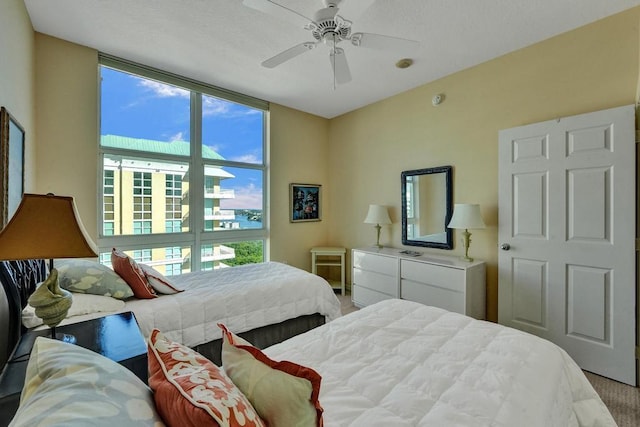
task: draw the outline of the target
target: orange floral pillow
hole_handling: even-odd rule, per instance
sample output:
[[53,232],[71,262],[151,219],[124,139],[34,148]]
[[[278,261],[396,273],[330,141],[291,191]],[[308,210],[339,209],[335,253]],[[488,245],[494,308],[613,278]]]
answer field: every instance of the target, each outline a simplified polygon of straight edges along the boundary
[[157,294],[156,293],[149,283],[144,272],[137,263],[137,262],[124,253],[114,248],[113,249],[111,255],[111,262],[114,270],[129,286],[132,290],[136,298],[147,299],[156,298]]
[[240,389],[249,400],[261,418],[271,427],[288,427],[292,426],[323,427],[322,408],[319,401],[319,395],[321,376],[313,369],[287,361],[274,361],[248,342],[232,333],[222,324],[217,324],[223,330],[222,360],[225,371],[234,384]]
[[193,427],[219,426],[266,427],[265,423],[260,418],[248,400],[219,367],[190,348],[169,340],[155,328],[148,339],[149,386],[153,391],[157,411],[168,426]]

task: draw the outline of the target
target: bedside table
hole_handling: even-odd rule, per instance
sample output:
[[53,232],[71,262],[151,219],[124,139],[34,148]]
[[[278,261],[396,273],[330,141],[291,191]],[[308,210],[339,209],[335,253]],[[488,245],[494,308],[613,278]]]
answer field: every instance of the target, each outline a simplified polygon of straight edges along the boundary
[[317,267],[340,267],[340,282],[330,280],[326,278],[334,289],[340,289],[341,295],[345,296],[345,257],[346,249],[341,247],[313,247],[310,252],[312,256],[312,273],[317,275]]
[[[147,358],[147,346],[133,313],[127,312],[110,315],[82,322],[56,327],[56,332],[74,335],[77,341],[75,344],[93,351],[119,363],[129,369],[146,384],[148,375]],[[51,329],[42,330],[30,330],[22,335],[18,344],[0,377],[0,427],[7,425],[13,417],[19,405],[20,395],[24,384],[25,376],[31,350],[37,336],[51,337]]]

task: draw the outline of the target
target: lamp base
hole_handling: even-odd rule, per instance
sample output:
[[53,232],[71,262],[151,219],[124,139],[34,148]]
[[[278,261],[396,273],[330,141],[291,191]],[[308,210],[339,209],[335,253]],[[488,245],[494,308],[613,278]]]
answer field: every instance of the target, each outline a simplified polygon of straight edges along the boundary
[[376,247],[379,249],[380,249],[384,246],[380,244],[380,236],[381,226],[380,224],[376,224],[375,226],[377,234],[377,238],[375,246]]
[[468,262],[472,262],[474,259],[468,256],[469,247],[471,242],[471,233],[466,229],[462,233],[463,237],[463,245],[465,252],[464,256],[461,259]]

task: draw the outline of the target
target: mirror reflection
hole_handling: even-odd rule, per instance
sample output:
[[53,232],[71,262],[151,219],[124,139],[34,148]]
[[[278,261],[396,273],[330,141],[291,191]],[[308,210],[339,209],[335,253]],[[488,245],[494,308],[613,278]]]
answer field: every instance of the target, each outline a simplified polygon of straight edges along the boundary
[[446,166],[406,171],[402,172],[401,180],[402,188],[402,245],[429,247],[445,249],[452,249],[452,230],[446,227],[451,217],[452,211],[452,166]]

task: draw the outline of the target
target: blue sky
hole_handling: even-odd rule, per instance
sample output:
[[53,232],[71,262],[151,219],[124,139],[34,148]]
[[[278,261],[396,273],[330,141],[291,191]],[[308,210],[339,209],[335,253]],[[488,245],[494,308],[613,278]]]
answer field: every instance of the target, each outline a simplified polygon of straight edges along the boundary
[[[101,133],[169,142],[177,140],[190,141],[190,106],[189,91],[108,68],[102,66],[101,119]],[[256,164],[262,162],[263,115],[261,111],[213,97],[204,95],[203,100],[202,135],[203,143],[222,155],[225,159]],[[243,208],[262,209],[262,187],[261,174],[257,171],[234,168],[226,169],[237,177],[223,181],[223,189],[235,189],[235,199],[221,201],[222,208]]]

